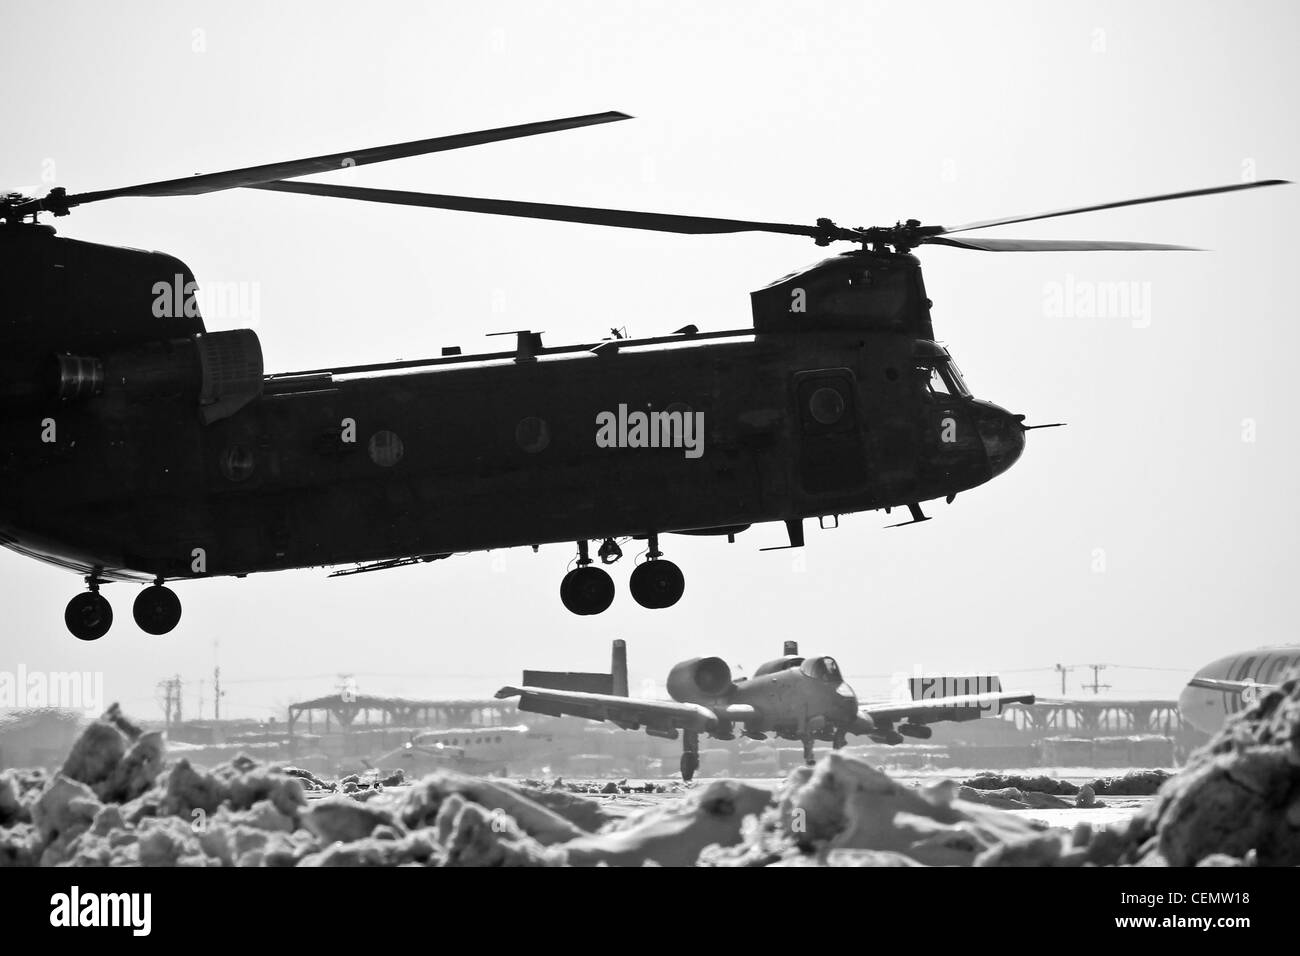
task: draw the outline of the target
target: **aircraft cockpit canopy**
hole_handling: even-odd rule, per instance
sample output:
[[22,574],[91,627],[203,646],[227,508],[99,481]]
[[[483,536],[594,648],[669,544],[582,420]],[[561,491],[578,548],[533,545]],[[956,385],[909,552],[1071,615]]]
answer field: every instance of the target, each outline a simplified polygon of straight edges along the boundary
[[947,351],[933,342],[918,342],[915,353],[915,368],[916,380],[929,397],[953,397],[970,398],[972,394],[960,370]]
[[843,678],[837,663],[834,658],[828,656],[808,658],[800,667],[801,672],[806,676],[828,683],[838,684],[843,682]]

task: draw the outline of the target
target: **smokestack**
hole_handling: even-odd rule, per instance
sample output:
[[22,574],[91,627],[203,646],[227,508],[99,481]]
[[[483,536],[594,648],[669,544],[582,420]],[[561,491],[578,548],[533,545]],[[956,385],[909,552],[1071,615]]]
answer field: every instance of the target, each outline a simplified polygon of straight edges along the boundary
[[628,679],[626,642],[621,639],[615,639],[612,643],[611,673],[612,681],[612,694],[616,696],[628,697]]
[[797,641],[787,640],[784,643],[783,656],[798,656],[798,645]]

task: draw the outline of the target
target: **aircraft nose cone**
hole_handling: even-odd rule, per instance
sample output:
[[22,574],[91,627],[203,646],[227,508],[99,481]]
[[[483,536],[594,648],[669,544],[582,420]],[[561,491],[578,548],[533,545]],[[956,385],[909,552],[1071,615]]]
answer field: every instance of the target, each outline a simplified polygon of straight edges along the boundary
[[1020,457],[1025,447],[1025,432],[1022,426],[1023,416],[1015,415],[995,405],[986,404],[979,411],[978,428],[992,474],[996,476],[1010,468]]
[[842,716],[849,720],[857,718],[858,702],[854,689],[846,682],[841,682],[835,690],[840,700],[839,705],[843,712]]

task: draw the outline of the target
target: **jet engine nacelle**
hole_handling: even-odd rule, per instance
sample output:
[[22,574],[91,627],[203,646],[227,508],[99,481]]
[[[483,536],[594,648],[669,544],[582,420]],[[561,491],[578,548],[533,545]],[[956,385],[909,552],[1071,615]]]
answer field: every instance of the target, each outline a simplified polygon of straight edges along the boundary
[[108,388],[122,391],[129,401],[147,401],[155,399],[178,399],[197,402],[204,424],[227,417],[262,394],[263,368],[261,348],[256,334],[250,330],[231,330],[145,343],[107,353],[102,357],[62,353],[54,357],[50,397],[63,404],[95,398]]
[[694,658],[677,664],[671,671],[667,679],[667,691],[673,699],[680,702],[710,702],[727,698],[735,690],[729,665],[719,657]]

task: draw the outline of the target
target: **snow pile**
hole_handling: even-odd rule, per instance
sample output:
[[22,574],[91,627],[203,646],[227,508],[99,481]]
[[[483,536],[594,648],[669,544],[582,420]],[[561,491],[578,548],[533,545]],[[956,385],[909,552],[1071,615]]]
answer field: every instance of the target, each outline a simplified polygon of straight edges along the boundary
[[162,735],[142,732],[114,708],[84,730],[58,774],[13,770],[0,773],[0,865],[346,866],[559,866],[568,865],[663,866],[1176,865],[1300,865],[1300,681],[1293,679],[1232,721],[1180,772],[1162,783],[1156,801],[1121,828],[1056,830],[1004,810],[1096,805],[1096,793],[1128,789],[1134,780],[1063,789],[1053,780],[977,777],[963,785],[947,780],[919,788],[904,786],[864,762],[836,752],[793,772],[776,793],[736,780],[716,780],[622,818],[598,801],[563,788],[497,781],[441,770],[401,790],[396,779],[327,783],[302,770],[267,765],[243,755],[208,770],[181,758],[167,763]]

